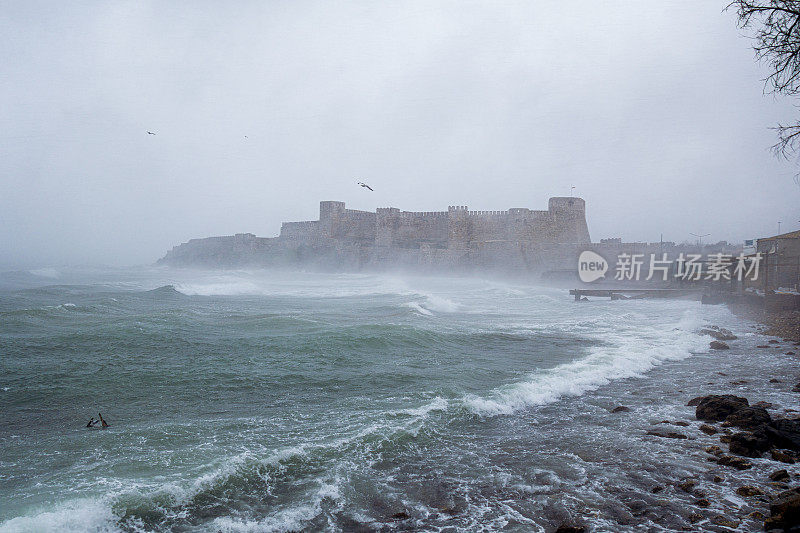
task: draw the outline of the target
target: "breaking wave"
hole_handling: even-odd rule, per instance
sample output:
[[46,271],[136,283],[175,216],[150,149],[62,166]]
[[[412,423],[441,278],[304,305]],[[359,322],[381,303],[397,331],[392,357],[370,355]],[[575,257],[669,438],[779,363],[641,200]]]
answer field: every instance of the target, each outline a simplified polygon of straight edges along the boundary
[[523,408],[555,402],[564,396],[577,396],[605,385],[614,380],[638,377],[666,361],[683,359],[706,347],[706,341],[694,332],[701,321],[695,308],[686,312],[676,325],[623,327],[619,330],[607,331],[602,335],[603,345],[591,348],[587,356],[549,369],[543,369],[530,374],[527,380],[498,388],[485,397],[474,395],[465,395],[463,401],[470,411],[481,416],[507,415]]

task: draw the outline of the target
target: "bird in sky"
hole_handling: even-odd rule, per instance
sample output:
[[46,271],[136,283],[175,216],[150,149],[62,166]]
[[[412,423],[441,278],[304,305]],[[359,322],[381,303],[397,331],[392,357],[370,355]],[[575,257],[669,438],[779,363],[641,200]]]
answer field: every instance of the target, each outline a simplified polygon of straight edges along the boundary
[[358,182],[356,183],[362,187],[369,189],[369,190],[374,192],[372,188],[368,185],[366,183],[360,182]]
[[147,134],[150,135],[156,135],[156,133],[149,131],[147,131]]

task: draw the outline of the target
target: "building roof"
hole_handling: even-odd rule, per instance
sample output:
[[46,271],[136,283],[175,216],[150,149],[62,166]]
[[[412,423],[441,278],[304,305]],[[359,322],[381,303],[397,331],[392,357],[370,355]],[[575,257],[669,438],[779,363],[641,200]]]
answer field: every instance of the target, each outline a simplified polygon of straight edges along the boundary
[[758,240],[759,242],[775,240],[784,239],[800,239],[800,230],[795,231],[770,237],[766,238],[759,238]]

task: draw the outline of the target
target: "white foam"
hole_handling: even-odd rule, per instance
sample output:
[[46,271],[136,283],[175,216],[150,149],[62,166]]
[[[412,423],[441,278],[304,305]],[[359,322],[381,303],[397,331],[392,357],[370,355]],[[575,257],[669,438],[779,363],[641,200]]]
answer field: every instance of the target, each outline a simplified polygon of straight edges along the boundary
[[98,499],[80,499],[59,505],[56,509],[19,517],[0,523],[0,533],[40,533],[44,532],[79,533],[90,531],[98,533],[115,532],[119,531],[111,507],[108,503]]
[[396,414],[404,414],[416,417],[426,417],[430,412],[437,411],[443,411],[447,410],[449,404],[447,399],[437,396],[428,403],[416,408],[410,408],[393,412]]
[[328,275],[318,274],[306,277],[288,276],[272,273],[241,272],[211,273],[199,273],[188,279],[170,280],[168,283],[174,286],[177,291],[190,296],[240,296],[244,295],[307,298],[339,298],[399,294],[409,294],[407,287],[396,279],[367,275]]
[[487,398],[469,394],[463,398],[464,405],[472,412],[481,416],[507,415],[523,408],[555,402],[565,396],[577,396],[615,380],[639,376],[665,361],[682,359],[705,347],[705,342],[700,336],[693,333],[699,323],[696,308],[685,312],[678,325],[619,327],[622,331],[605,331],[601,339],[605,344],[591,349],[586,357],[548,369],[532,372],[527,380],[495,389]]
[[265,293],[257,284],[247,281],[241,280],[236,282],[196,283],[176,283],[173,285],[176,291],[186,295],[193,296],[197,295],[204,296],[227,296],[250,295],[259,295]]
[[409,302],[405,305],[418,313],[422,315],[429,316],[433,316],[433,313],[427,309],[423,307],[420,303],[416,302]]
[[458,311],[461,305],[445,297],[433,294],[424,294],[426,300],[426,304],[429,309],[440,312],[454,312]]
[[60,277],[60,272],[54,268],[42,268],[40,269],[29,270],[28,272],[33,275],[50,279],[56,279]]
[[211,524],[210,530],[223,532],[238,533],[286,532],[305,529],[307,523],[322,512],[322,500],[329,499],[341,505],[342,496],[337,484],[321,481],[317,492],[310,497],[310,502],[279,510],[261,520],[248,520],[229,517],[218,517]]

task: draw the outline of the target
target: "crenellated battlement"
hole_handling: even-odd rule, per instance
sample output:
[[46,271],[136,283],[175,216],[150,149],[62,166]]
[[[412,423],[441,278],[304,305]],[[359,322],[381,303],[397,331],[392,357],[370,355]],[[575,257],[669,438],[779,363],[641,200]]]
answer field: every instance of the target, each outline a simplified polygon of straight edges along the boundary
[[445,212],[414,212],[402,211],[397,214],[403,218],[426,217],[447,217],[449,213]]
[[470,210],[467,205],[449,206],[447,211],[403,211],[394,207],[377,208],[375,212],[347,209],[344,201],[320,201],[320,217],[318,221],[284,223],[281,229],[281,238],[300,239],[319,238],[389,247],[398,246],[404,249],[430,245],[452,248],[463,248],[486,242],[555,243],[590,243],[585,217],[585,202],[581,198],[555,197],[549,199],[548,210],[532,210],[528,208],[510,208],[506,210]]
[[194,240],[175,248],[164,260],[178,264],[206,263],[229,265],[256,263],[268,264],[331,265],[337,268],[358,268],[365,267],[394,268],[400,265],[414,265],[424,268],[462,269],[481,268],[504,270],[540,271],[549,268],[561,268],[568,263],[568,254],[553,254],[553,250],[573,250],[590,243],[583,198],[558,197],[549,199],[547,211],[519,207],[502,210],[471,210],[467,205],[449,206],[446,211],[403,211],[395,207],[379,207],[374,212],[350,209],[341,201],[320,201],[319,219],[283,223],[278,238],[260,238],[250,234]]
[[467,211],[468,214],[472,216],[505,216],[509,214],[509,211]]

